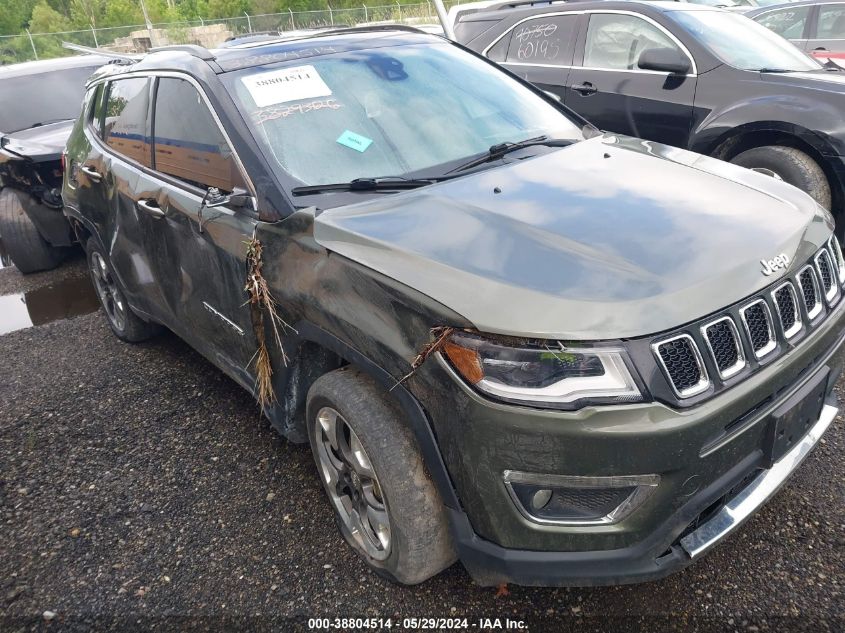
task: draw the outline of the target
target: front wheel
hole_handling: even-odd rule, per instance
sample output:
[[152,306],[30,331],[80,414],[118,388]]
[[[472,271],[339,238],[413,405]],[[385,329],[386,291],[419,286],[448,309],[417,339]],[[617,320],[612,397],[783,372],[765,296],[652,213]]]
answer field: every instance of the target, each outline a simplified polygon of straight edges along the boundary
[[160,330],[160,326],[145,321],[135,314],[127,303],[122,290],[104,252],[94,238],[90,238],[86,245],[89,272],[95,289],[110,326],[115,335],[123,341],[134,343],[143,341],[157,334]]
[[449,566],[455,559],[444,506],[435,486],[425,469],[419,449],[399,407],[370,377],[357,369],[343,368],[320,377],[309,390],[306,414],[310,443],[322,482],[331,503],[341,532],[346,541],[376,573],[392,581],[407,584],[420,583]]
[[792,147],[776,146],[766,146],[752,149],[743,152],[732,158],[730,162],[780,179],[806,192],[825,208],[830,210],[832,201],[830,185],[824,172],[820,165],[806,153]]

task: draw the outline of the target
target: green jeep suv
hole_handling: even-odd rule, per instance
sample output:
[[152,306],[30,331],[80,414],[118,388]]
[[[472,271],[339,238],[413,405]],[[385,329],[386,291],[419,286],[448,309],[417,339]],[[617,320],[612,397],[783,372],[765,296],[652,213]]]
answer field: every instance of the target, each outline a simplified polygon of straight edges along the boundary
[[832,386],[842,370],[845,266],[829,213],[803,192],[774,178],[693,153],[625,136],[602,134],[553,98],[460,46],[411,29],[373,28],[335,31],[213,50],[179,47],[154,52],[134,63],[109,66],[90,79],[82,114],[68,143],[63,194],[66,212],[86,249],[92,278],[113,332],[125,341],[136,342],[167,326],[256,397],[273,426],[291,441],[308,443],[343,537],[377,573],[403,583],[420,583],[459,559],[477,582],[572,585],[631,582],[657,578],[688,564],[729,534],[776,492],[835,419]]

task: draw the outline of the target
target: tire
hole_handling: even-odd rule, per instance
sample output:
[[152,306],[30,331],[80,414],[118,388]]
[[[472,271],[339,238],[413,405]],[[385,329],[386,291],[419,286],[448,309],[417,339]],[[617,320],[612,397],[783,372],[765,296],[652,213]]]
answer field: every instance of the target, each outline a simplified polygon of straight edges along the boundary
[[748,150],[737,155],[729,162],[751,169],[759,170],[770,175],[776,174],[784,181],[806,192],[825,208],[830,210],[832,201],[830,184],[822,168],[815,160],[805,153],[795,148],[780,146],[766,146]]
[[110,264],[108,258],[94,238],[89,238],[85,248],[87,255],[88,268],[91,279],[110,327],[116,336],[125,342],[136,343],[146,340],[161,332],[161,326],[143,320],[135,314],[125,299],[124,293]]
[[26,195],[5,187],[0,193],[0,238],[10,259],[21,273],[26,274],[56,268],[66,256],[66,249],[51,246],[41,235],[27,213],[19,197]]
[[[377,574],[393,582],[415,585],[437,574],[456,560],[445,509],[437,489],[427,473],[417,444],[396,402],[370,377],[355,368],[343,368],[321,376],[312,386],[307,397],[306,420],[312,452],[322,481],[333,508],[341,532],[347,542]],[[374,528],[372,521],[357,524],[365,529],[353,530],[355,523],[340,494],[335,491],[342,487],[348,503],[373,508],[376,525],[383,525],[382,518],[387,517],[386,546],[384,541],[385,531]],[[356,463],[356,475],[346,465],[346,479],[337,469],[337,465]],[[328,438],[330,434],[335,436],[336,451]],[[358,485],[358,499],[353,499],[353,489]],[[340,431],[340,439],[331,430]],[[335,413],[334,425],[329,421]],[[333,486],[333,479],[341,483]]]

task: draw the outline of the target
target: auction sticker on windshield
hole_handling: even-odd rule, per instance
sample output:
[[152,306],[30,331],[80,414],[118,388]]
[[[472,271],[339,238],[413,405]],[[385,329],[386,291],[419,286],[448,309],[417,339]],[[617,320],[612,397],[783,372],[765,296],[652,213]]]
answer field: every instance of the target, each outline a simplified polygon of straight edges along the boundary
[[242,78],[242,81],[258,107],[263,107],[285,102],[329,96],[333,93],[312,65],[307,65],[251,75]]

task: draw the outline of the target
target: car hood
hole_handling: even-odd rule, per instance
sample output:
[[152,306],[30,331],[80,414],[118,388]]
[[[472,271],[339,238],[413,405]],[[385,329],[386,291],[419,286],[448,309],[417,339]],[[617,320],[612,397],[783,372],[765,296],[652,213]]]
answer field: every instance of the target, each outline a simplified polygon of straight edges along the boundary
[[30,128],[7,134],[0,133],[0,146],[4,151],[39,162],[49,160],[58,160],[63,150],[75,123],[73,119]]
[[761,77],[766,81],[782,85],[794,86],[839,93],[845,92],[845,71],[816,70],[805,72],[769,73],[762,73]]
[[520,336],[589,340],[636,337],[671,329],[710,314],[775,282],[785,271],[766,277],[760,262],[785,252],[795,269],[831,235],[833,219],[806,194],[776,179],[690,152],[628,137],[607,135],[437,185],[324,211],[315,217],[314,236],[321,245],[424,293],[465,317],[481,331]]

